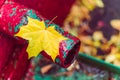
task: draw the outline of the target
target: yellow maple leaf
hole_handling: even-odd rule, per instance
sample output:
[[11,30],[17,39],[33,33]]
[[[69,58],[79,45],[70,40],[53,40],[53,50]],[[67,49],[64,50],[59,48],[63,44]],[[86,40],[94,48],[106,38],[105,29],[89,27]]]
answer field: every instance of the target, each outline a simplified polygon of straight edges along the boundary
[[50,26],[46,28],[44,21],[40,21],[35,19],[33,19],[29,17],[28,18],[28,24],[24,26],[22,26],[20,27],[20,31],[14,36],[16,36],[20,37],[29,41],[28,47],[27,48],[28,56],[29,58],[34,57],[36,57],[41,51],[45,51],[53,60],[54,62],[56,57],[58,54],[59,56],[59,45],[62,40],[66,40],[68,38],[66,38],[59,33],[54,29],[54,26]]

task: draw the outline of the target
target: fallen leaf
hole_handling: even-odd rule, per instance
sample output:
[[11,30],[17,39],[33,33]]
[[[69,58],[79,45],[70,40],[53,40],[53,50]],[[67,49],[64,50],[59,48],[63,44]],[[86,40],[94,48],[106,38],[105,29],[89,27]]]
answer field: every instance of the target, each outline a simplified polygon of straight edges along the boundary
[[49,71],[52,67],[52,64],[48,64],[50,65],[47,65],[41,68],[41,73],[44,74]]
[[110,23],[113,28],[119,30],[120,32],[120,19],[113,19],[115,20],[111,20]]
[[20,31],[14,36],[16,36],[20,37],[29,41],[28,47],[27,48],[28,56],[29,58],[34,57],[36,57],[41,51],[45,51],[53,60],[54,62],[56,57],[58,54],[59,56],[59,45],[62,40],[66,40],[68,38],[66,38],[59,33],[54,29],[54,26],[50,26],[46,27],[45,24],[45,22],[44,21],[40,21],[35,19],[33,19],[29,17],[28,18],[28,24],[24,26],[22,26],[20,27]]

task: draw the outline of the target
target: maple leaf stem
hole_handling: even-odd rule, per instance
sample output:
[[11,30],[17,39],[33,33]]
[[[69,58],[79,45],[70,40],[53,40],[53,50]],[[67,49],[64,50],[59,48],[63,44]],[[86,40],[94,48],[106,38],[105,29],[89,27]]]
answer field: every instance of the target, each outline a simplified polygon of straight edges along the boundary
[[55,16],[48,24],[48,26],[55,20],[58,16]]

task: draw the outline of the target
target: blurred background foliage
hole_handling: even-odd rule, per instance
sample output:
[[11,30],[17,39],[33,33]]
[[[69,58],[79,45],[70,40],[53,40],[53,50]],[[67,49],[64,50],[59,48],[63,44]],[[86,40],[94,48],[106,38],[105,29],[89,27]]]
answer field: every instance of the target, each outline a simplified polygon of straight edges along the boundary
[[120,1],[116,0],[115,1],[107,0],[76,0],[76,1],[73,5],[69,14],[66,19],[65,19],[63,28],[67,31],[80,38],[80,39],[82,43],[80,51],[81,52],[91,55],[95,57],[106,61],[114,64],[120,66],[120,31],[120,19],[117,19],[119,15],[120,18],[120,16],[118,12],[117,14],[118,10],[117,12],[118,7],[113,7],[115,6],[111,4],[114,3],[120,2]]

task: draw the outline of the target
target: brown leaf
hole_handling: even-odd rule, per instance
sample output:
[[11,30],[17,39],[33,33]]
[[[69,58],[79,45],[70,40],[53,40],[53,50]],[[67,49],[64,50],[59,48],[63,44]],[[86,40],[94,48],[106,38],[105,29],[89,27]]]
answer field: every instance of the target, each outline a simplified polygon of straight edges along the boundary
[[47,65],[41,68],[41,73],[44,74],[49,71],[52,67],[52,64],[48,64],[50,65]]

